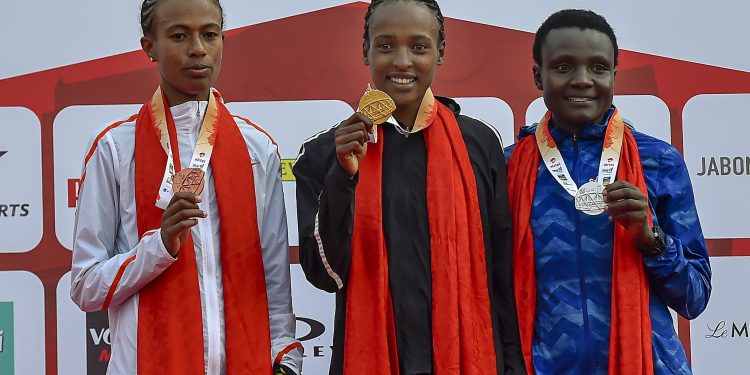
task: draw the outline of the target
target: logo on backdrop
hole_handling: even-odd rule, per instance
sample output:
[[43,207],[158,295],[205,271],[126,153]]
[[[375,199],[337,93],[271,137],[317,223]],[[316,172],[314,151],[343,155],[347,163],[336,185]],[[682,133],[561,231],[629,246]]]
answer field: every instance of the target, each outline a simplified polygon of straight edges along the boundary
[[76,208],[77,204],[78,194],[80,186],[80,179],[67,179],[67,200],[68,208]]
[[14,325],[13,302],[0,302],[0,374],[14,374]]
[[96,375],[105,374],[107,369],[111,354],[111,344],[110,331],[108,321],[108,315],[106,311],[100,311],[86,314],[86,345],[87,373],[90,375]]
[[[15,217],[25,217],[29,215],[30,211],[30,204],[26,203],[10,202],[6,202],[0,201],[0,218]],[[0,151],[0,157],[6,155],[9,151]]]
[[296,320],[305,324],[309,326],[310,332],[304,336],[296,339],[300,341],[306,341],[314,339],[320,337],[325,331],[325,325],[318,321],[313,319],[301,317],[297,317]]
[[[324,324],[316,320],[310,318],[300,317],[295,318],[299,324],[300,323],[309,327],[309,332],[302,337],[296,338],[302,343],[305,348],[304,357],[324,357],[328,354],[327,352],[332,349],[332,345],[315,345],[309,346],[305,344],[320,337],[325,333],[326,329]],[[301,326],[299,326],[298,332],[306,332],[306,330]]]
[[745,175],[750,176],[750,156],[736,156],[732,157],[726,156],[721,156],[719,157],[701,157],[701,167],[698,176],[720,176],[735,175],[740,176]]
[[707,324],[707,328],[708,332],[705,336],[706,339],[721,339],[744,338],[750,338],[750,334],[748,330],[748,322],[733,322],[721,321],[715,324]]
[[292,168],[296,159],[282,159],[281,161],[282,181],[296,181],[296,179],[292,172]]
[[30,204],[26,203],[0,203],[0,218],[9,217],[25,217],[29,215],[30,211]]
[[[86,332],[87,374],[93,375],[105,374],[111,355],[111,342],[110,331],[108,321],[108,315],[106,311],[100,311],[86,314]],[[297,340],[304,343],[318,338],[325,333],[326,329],[324,324],[314,319],[302,317],[297,317],[296,320],[309,328],[309,332]],[[315,345],[305,351],[305,357],[323,357],[326,355],[325,350],[333,349],[331,345]],[[2,327],[2,315],[0,315],[0,327]],[[0,358],[0,371],[2,363]],[[300,332],[306,332],[302,328]]]

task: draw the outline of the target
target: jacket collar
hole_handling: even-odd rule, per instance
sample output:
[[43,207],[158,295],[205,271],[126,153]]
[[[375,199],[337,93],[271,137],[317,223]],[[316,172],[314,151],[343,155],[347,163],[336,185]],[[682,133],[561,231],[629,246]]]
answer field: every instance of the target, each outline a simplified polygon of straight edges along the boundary
[[[607,129],[607,125],[615,109],[615,105],[611,106],[606,115],[601,123],[597,123],[591,122],[585,126],[576,134],[579,139],[603,139]],[[554,140],[559,144],[568,138],[572,138],[573,134],[561,128],[552,125],[550,132]],[[538,123],[535,123],[530,126],[522,127],[519,131],[518,140],[520,140],[535,133]],[[632,127],[626,120],[626,125],[632,128]]]

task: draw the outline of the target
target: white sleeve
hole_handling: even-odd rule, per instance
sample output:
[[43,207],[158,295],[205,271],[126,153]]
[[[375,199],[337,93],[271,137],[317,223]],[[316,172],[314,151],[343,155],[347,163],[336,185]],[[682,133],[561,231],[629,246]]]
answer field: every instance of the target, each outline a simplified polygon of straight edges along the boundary
[[119,305],[164,271],[175,259],[166,250],[161,240],[160,230],[146,232],[133,249],[122,249],[117,246],[117,232],[121,230],[119,193],[121,188],[132,188],[119,186],[117,177],[118,155],[113,139],[108,132],[104,136],[93,138],[89,143],[90,155],[84,163],[75,221],[72,261],[71,289],[70,294],[73,301],[81,310],[89,312],[107,309],[110,305]]
[[[278,354],[296,343],[296,320],[292,310],[290,271],[288,248],[288,232],[281,175],[281,164],[278,154],[277,146],[269,141],[268,148],[268,156],[265,180],[265,198],[260,236],[265,274],[268,301],[271,336],[272,362],[276,359]],[[301,369],[302,351],[298,348],[290,351],[283,357],[281,363],[299,374]]]

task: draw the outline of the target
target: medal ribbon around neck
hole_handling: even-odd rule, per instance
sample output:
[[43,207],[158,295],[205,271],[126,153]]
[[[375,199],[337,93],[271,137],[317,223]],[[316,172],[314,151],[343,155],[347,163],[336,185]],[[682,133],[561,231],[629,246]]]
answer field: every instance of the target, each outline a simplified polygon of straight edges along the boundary
[[394,118],[393,123],[396,129],[400,134],[408,137],[411,134],[413,134],[425,129],[431,125],[437,116],[437,106],[435,105],[436,99],[430,87],[428,88],[425,93],[419,107],[416,119],[411,129],[409,130],[402,128]]
[[[167,161],[159,193],[157,197],[156,206],[165,210],[174,193],[173,186],[175,175],[181,171],[178,143],[174,121],[161,88],[160,86],[154,94],[151,101],[151,112],[153,123],[163,149],[167,156]],[[216,99],[212,91],[209,96],[199,136],[188,168],[201,170],[204,177],[207,170],[214,146],[218,116],[218,109]]]
[[615,109],[608,122],[596,180],[592,180],[579,188],[571,177],[560,151],[549,130],[549,121],[551,117],[551,112],[547,112],[537,126],[535,134],[539,150],[546,167],[555,179],[569,194],[575,198],[576,208],[590,215],[596,215],[603,212],[604,203],[601,194],[605,186],[613,182],[616,175],[623,142],[624,130],[624,123],[617,109]]

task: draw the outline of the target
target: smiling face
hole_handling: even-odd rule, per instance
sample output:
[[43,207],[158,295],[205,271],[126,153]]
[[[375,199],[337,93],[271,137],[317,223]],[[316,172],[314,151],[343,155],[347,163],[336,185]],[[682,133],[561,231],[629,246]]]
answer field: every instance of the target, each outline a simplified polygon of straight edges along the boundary
[[365,41],[363,51],[366,65],[369,65],[373,82],[377,88],[387,93],[394,101],[397,107],[394,115],[399,121],[409,125],[413,123],[425,92],[431,86],[437,66],[442,64],[444,53],[444,42],[439,40],[439,25],[435,14],[427,7],[411,1],[396,1],[378,5],[370,19],[369,40]]
[[590,122],[601,123],[612,104],[616,69],[614,62],[614,51],[612,43],[608,36],[602,32],[571,27],[551,30],[541,48],[542,64],[534,67],[534,80],[537,87],[542,90],[545,104],[552,113],[552,123],[569,131],[577,131]]
[[223,49],[222,16],[221,11],[212,0],[161,0],[154,10],[153,22],[149,31],[141,40],[143,50],[157,62],[162,81],[162,88],[171,107],[191,100],[207,100],[210,90],[217,78],[220,70]]

